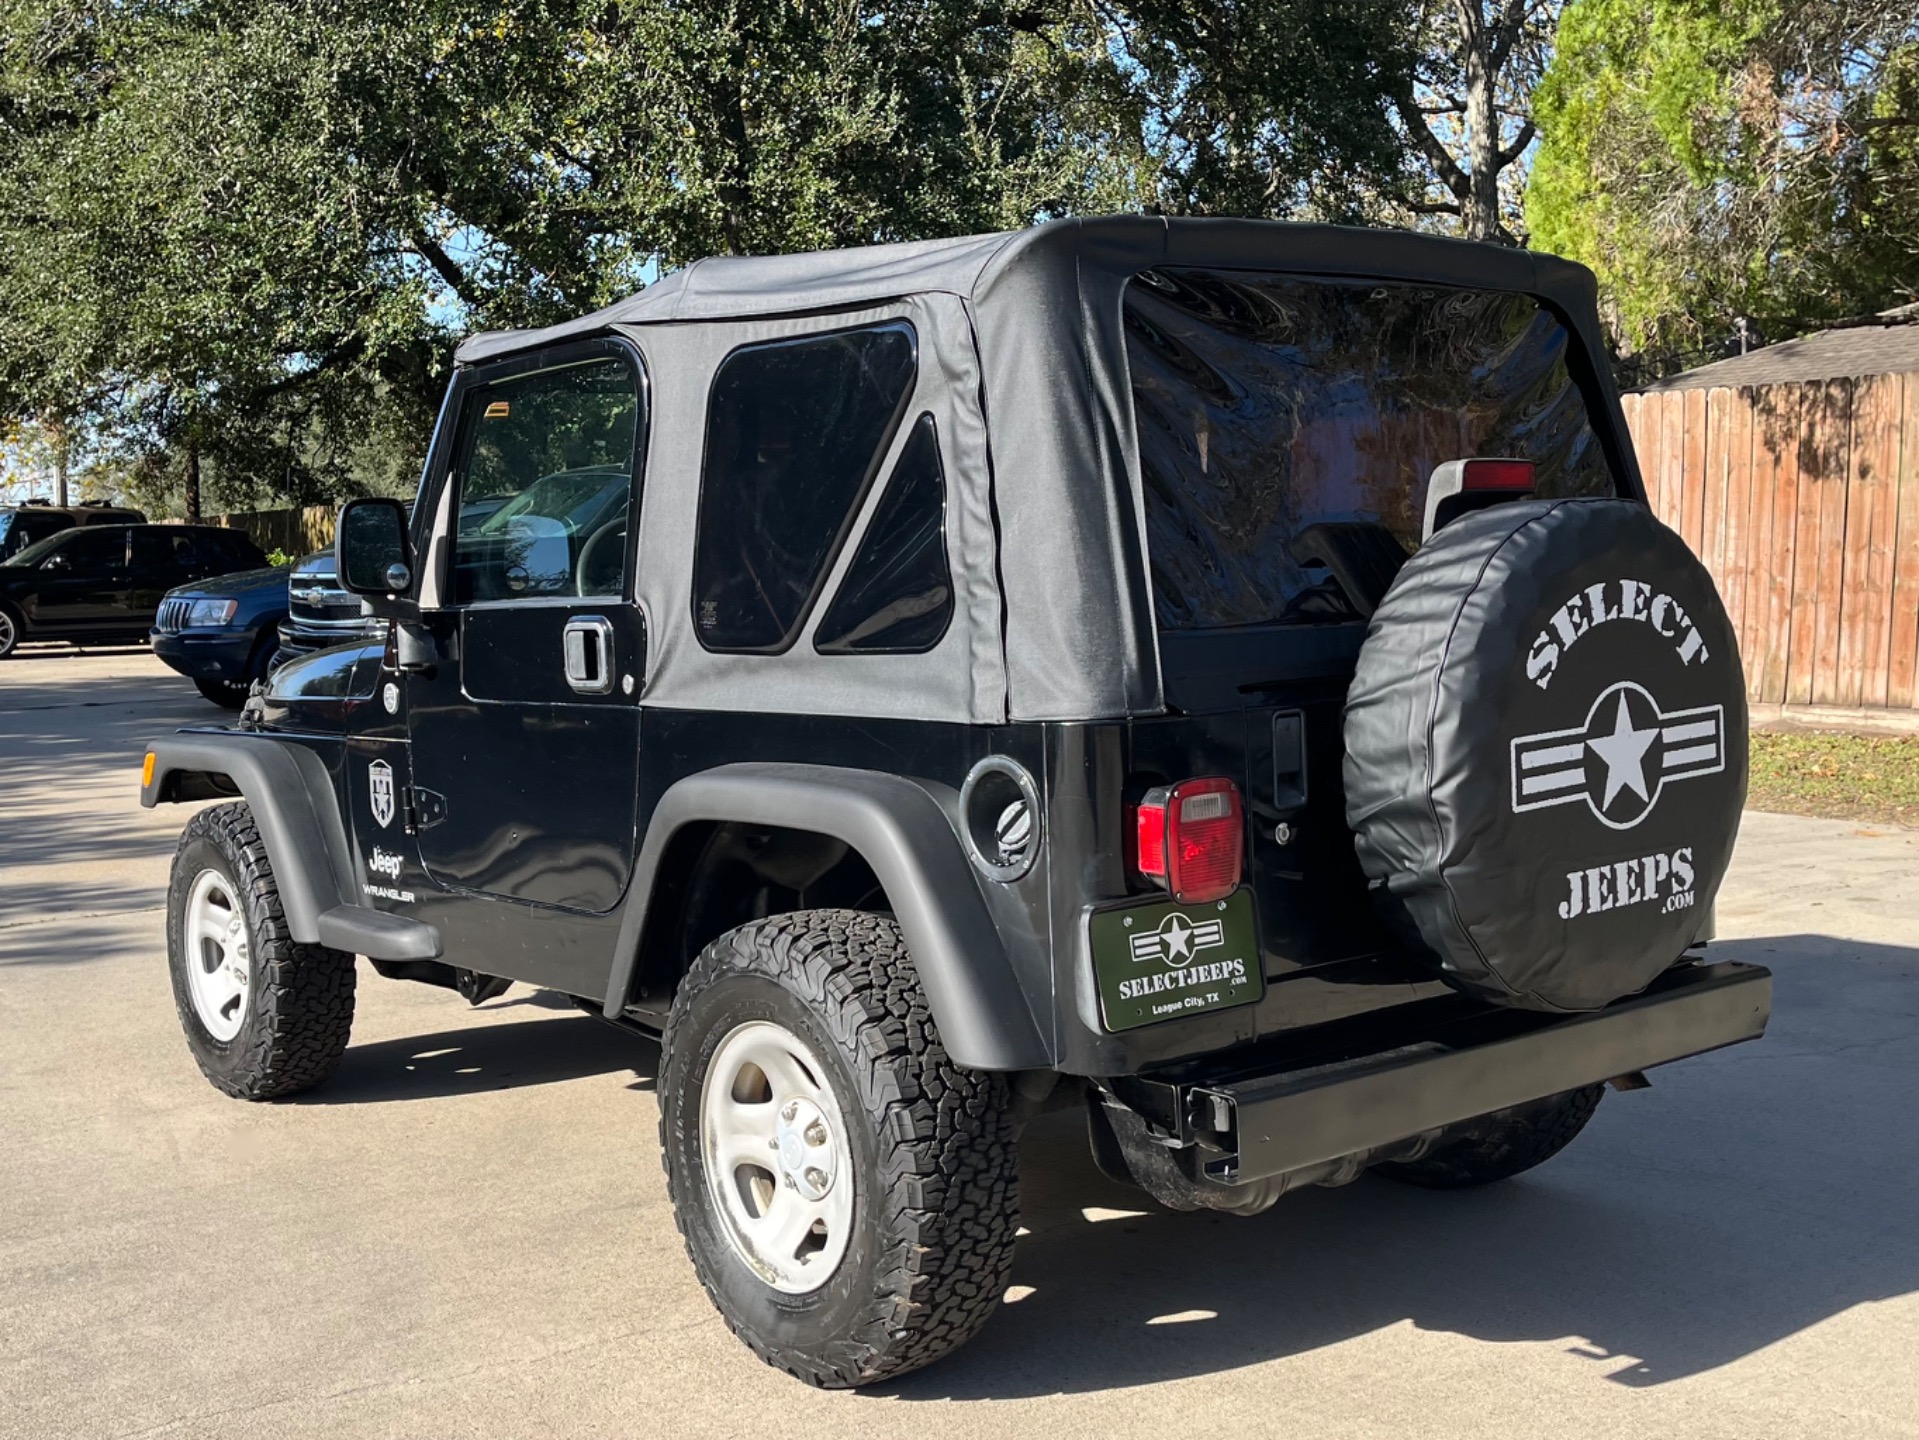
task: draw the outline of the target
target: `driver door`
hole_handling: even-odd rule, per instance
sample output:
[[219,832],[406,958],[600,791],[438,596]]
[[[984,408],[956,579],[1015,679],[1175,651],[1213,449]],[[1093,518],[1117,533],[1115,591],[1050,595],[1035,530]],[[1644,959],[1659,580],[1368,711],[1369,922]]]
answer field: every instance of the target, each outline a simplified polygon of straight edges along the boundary
[[139,623],[128,613],[129,574],[127,552],[129,531],[127,526],[69,530],[56,549],[41,562],[34,616],[34,628],[45,632],[81,636],[94,632],[132,629]]
[[[644,664],[644,625],[631,595],[646,400],[640,364],[628,346],[608,341],[574,347],[483,372],[465,387],[451,471],[429,554],[439,592],[422,616],[441,662],[407,677],[407,716],[420,861],[430,876],[447,890],[592,914],[610,911],[624,892],[634,860],[639,731],[638,692]],[[485,517],[463,527],[463,509]]]

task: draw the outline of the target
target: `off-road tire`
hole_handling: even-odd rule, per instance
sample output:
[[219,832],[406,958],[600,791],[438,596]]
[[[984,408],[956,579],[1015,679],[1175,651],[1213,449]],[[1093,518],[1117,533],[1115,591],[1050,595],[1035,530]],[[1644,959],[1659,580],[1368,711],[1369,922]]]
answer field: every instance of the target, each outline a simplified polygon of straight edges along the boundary
[[8,658],[14,653],[25,636],[26,626],[23,618],[17,610],[4,602],[0,602],[0,659]]
[[192,683],[203,698],[223,708],[237,711],[243,707],[250,691],[250,684],[246,681],[212,680],[195,678]]
[[[677,1222],[698,1278],[730,1328],[766,1362],[821,1388],[851,1388],[895,1377],[939,1359],[968,1340],[996,1311],[1008,1281],[1018,1221],[1017,1155],[1004,1077],[957,1067],[944,1051],[900,930],[891,917],[853,910],[821,910],[775,916],[734,929],[704,949],[679,987],[665,1033],[660,1120],[664,1162]],[[856,1193],[852,1242],[833,1277],[810,1295],[782,1294],[760,1279],[734,1251],[709,1197],[701,1153],[699,1108],[707,1066],[726,1035],[751,1020],[773,1020],[804,1041],[826,1066],[844,1114]]]
[[1508,1179],[1545,1162],[1567,1146],[1584,1129],[1604,1094],[1604,1084],[1595,1084],[1449,1126],[1430,1152],[1418,1159],[1375,1166],[1377,1173],[1401,1182],[1435,1189],[1460,1189],[1481,1186]]
[[[353,1018],[356,976],[354,955],[321,945],[293,942],[269,859],[248,805],[242,802],[213,806],[197,813],[185,827],[174,859],[169,894],[167,934],[170,975],[179,1018],[193,1056],[206,1077],[224,1093],[249,1100],[269,1100],[309,1089],[331,1076],[347,1046]],[[196,878],[208,867],[222,872],[243,906],[253,976],[241,1028],[229,1043],[216,1040],[203,1025],[189,996],[184,968],[189,959],[184,937],[186,898]]]

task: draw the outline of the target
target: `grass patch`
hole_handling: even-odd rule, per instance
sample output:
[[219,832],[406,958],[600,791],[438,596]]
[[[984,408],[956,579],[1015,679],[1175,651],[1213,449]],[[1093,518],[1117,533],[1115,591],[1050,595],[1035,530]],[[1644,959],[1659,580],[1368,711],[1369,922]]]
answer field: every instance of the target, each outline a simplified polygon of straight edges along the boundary
[[1751,736],[1749,807],[1757,809],[1919,827],[1919,737],[1873,737],[1839,733],[1754,731]]

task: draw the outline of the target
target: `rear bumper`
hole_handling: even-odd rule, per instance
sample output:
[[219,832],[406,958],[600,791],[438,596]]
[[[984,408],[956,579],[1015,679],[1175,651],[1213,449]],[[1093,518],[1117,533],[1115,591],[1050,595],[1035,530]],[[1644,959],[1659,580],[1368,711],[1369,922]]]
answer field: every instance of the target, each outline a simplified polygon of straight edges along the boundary
[[1207,1177],[1229,1185],[1250,1183],[1380,1148],[1477,1116],[1761,1036],[1771,1013],[1771,973],[1762,967],[1734,962],[1677,966],[1643,993],[1593,1013],[1557,1018],[1497,1014],[1460,1033],[1336,1063],[1179,1086],[1178,1113],[1200,1145]]

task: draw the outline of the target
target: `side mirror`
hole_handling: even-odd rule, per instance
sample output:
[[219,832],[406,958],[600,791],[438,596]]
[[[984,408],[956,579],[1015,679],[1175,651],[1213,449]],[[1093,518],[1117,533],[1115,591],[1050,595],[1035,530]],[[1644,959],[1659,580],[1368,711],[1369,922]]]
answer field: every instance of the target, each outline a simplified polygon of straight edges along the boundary
[[375,597],[400,596],[410,589],[414,575],[406,511],[397,499],[365,498],[349,501],[338,514],[335,551],[338,584],[352,594]]

